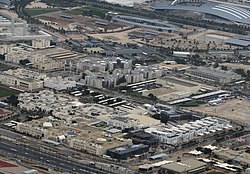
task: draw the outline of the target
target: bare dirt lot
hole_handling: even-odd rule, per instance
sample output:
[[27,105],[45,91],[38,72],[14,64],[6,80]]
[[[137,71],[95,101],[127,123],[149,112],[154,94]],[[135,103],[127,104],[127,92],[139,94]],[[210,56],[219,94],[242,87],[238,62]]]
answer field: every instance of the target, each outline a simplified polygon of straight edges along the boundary
[[132,29],[120,32],[111,33],[95,34],[93,34],[89,35],[95,38],[107,40],[112,40],[116,41],[120,43],[126,44],[127,43],[138,43],[130,39],[129,38],[128,33],[132,32],[133,31],[137,31],[141,29],[135,28],[137,29]]
[[41,0],[37,0],[33,2],[32,2],[25,7],[28,8],[48,8],[48,5],[45,3],[39,1]]
[[237,63],[223,63],[220,65],[228,66],[230,68],[236,69],[240,68],[246,70],[244,71],[250,70],[250,65],[248,65]]
[[[51,12],[53,13],[49,13],[42,15],[37,16],[37,18],[41,20],[43,22],[48,24],[55,28],[62,28],[66,30],[72,30],[72,26],[79,26],[84,30],[89,30],[98,32],[99,31],[104,31],[104,27],[106,31],[120,30],[128,26],[125,25],[116,23],[109,23],[106,21],[102,19],[90,17],[79,15],[68,15],[71,17],[63,17],[61,16],[62,12]],[[103,24],[108,23],[108,25],[98,26],[96,23],[96,22],[105,23]]]
[[239,123],[250,125],[250,101],[245,99],[239,100],[241,99],[232,99],[228,100],[224,103],[220,104],[216,106],[211,106],[205,105],[198,107],[197,107],[188,108],[194,111],[200,112],[206,114],[213,115],[236,121]]

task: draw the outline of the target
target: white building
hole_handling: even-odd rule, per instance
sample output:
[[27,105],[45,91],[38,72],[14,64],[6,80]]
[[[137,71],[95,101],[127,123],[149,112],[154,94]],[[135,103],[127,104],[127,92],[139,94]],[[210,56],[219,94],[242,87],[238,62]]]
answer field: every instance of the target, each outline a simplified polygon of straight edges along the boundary
[[64,90],[76,87],[76,83],[77,85],[76,81],[72,81],[65,78],[62,78],[60,75],[59,77],[55,77],[47,79],[44,82],[44,87],[50,88],[58,91]]
[[226,120],[208,117],[207,117],[200,120],[198,120],[194,122],[186,123],[182,125],[178,125],[174,126],[173,125],[166,127],[161,127],[155,128],[157,127],[151,127],[145,130],[147,132],[158,138],[161,143],[172,144],[177,144],[190,141],[191,140],[196,137],[203,136],[207,134],[214,133],[223,129],[225,129],[231,127],[230,122]]
[[39,39],[33,39],[32,42],[32,47],[37,48],[46,48],[50,46],[50,42],[52,40],[49,38],[43,38]]

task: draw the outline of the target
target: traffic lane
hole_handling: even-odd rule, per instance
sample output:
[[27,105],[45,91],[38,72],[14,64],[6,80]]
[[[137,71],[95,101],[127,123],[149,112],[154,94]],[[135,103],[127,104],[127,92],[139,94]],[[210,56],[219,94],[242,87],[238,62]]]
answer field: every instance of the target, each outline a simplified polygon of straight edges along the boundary
[[2,149],[10,153],[13,153],[26,158],[30,158],[34,160],[39,161],[44,164],[49,163],[55,166],[57,166],[61,168],[68,169],[75,171],[79,170],[79,172],[82,170],[92,171],[93,172],[102,174],[111,173],[109,172],[103,171],[97,168],[92,167],[84,165],[84,164],[75,163],[75,162],[68,160],[67,161],[61,158],[54,156],[50,156],[50,155],[43,152],[35,151],[34,150],[23,147],[16,144],[12,144],[12,143],[6,140],[1,141],[0,145],[1,149]]
[[17,134],[16,134],[6,130],[0,129],[0,134],[11,138],[18,139],[16,138],[21,138],[24,136]]
[[14,157],[19,156],[21,156],[21,159],[25,160],[26,159],[32,159],[32,161],[35,161],[38,165],[40,164],[56,169],[60,169],[64,171],[75,172],[77,172],[77,170],[82,171],[87,171],[87,173],[93,173],[91,172],[78,167],[66,162],[60,162],[60,160],[55,160],[55,159],[45,155],[41,154],[37,155],[37,153],[31,152],[27,150],[21,149],[23,150],[18,149],[18,150],[14,148],[16,147],[11,147],[1,144],[0,143],[0,147],[1,151],[4,151],[14,155]]

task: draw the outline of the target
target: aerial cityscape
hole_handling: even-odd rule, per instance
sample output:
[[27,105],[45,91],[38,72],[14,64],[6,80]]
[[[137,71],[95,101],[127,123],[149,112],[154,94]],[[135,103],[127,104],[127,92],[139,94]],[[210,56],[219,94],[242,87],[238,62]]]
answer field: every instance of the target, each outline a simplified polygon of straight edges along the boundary
[[71,0],[0,0],[0,174],[250,174],[250,0]]

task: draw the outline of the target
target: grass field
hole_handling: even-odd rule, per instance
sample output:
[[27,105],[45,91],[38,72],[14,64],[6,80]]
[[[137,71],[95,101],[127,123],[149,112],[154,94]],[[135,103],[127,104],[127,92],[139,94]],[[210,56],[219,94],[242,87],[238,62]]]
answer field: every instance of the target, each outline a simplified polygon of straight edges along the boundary
[[43,14],[50,13],[58,11],[60,11],[60,8],[38,8],[34,9],[26,9],[26,10],[28,14],[28,15],[33,16],[42,15]]
[[19,92],[11,90],[6,88],[0,87],[0,98],[3,97],[9,96],[12,95],[19,94]]

